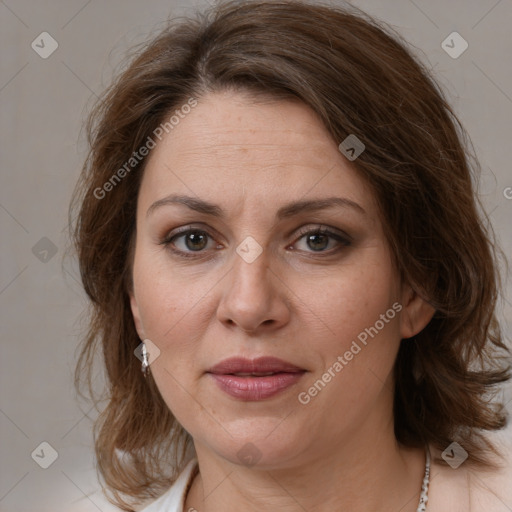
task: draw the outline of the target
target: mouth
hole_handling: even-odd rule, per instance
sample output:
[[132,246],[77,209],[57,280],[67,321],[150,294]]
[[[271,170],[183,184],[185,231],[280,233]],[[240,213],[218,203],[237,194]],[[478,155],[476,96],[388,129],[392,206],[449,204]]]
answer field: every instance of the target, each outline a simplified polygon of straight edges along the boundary
[[250,359],[239,357],[233,357],[222,361],[211,368],[207,373],[218,374],[244,376],[262,376],[280,373],[294,373],[306,371],[306,370],[286,361],[273,357],[261,357],[254,359]]
[[241,372],[237,373],[231,373],[226,375],[232,375],[244,377],[249,376],[259,377],[264,376],[274,375],[278,373],[288,373],[286,372],[258,372],[246,373]]
[[282,360],[271,357],[262,357],[252,360],[241,358],[229,358],[211,368],[207,373],[213,378],[220,389],[230,396],[240,400],[255,401],[266,399],[281,393],[297,382],[307,370]]

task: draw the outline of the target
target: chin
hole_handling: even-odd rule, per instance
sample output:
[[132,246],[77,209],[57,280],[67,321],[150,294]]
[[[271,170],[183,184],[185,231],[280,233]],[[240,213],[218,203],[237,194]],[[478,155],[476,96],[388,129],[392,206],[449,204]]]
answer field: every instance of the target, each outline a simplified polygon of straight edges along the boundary
[[246,423],[247,427],[237,433],[230,430],[228,425],[226,429],[232,436],[225,432],[219,445],[219,435],[212,439],[211,448],[221,456],[233,464],[265,470],[275,469],[281,467],[294,459],[303,451],[304,445],[299,436],[295,436],[286,428],[281,429],[277,426],[282,420],[265,420],[261,422],[253,420]]

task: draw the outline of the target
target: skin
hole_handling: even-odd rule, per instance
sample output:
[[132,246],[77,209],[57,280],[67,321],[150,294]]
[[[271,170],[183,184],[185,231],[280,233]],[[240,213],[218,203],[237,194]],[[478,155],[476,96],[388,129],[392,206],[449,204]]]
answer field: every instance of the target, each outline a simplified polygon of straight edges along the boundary
[[[423,449],[406,449],[397,443],[393,433],[392,396],[392,370],[401,338],[409,338],[423,329],[435,311],[397,276],[372,192],[340,150],[314,112],[301,102],[256,100],[241,92],[221,92],[199,98],[197,106],[157,144],[149,156],[138,198],[131,306],[139,338],[151,340],[161,352],[151,365],[151,373],[168,407],[193,438],[200,470],[188,494],[185,510],[193,507],[200,512],[281,510],[290,511],[364,510],[369,511],[416,511],[425,464]],[[299,382],[276,396],[258,402],[240,401],[223,393],[205,371],[230,356],[258,357],[264,355],[276,356],[307,370]],[[397,301],[403,308],[306,406],[298,402],[298,394],[309,389],[365,329],[373,325]],[[291,201],[331,197],[349,198],[365,211],[342,205],[314,213],[303,212],[278,221],[275,211]],[[153,203],[171,194],[185,194],[217,204],[225,213],[224,220],[174,204],[160,206],[147,213]],[[183,236],[174,240],[174,248],[197,257],[187,258],[176,255],[161,241],[188,225],[210,235],[202,243]],[[308,232],[324,226],[351,239],[349,244],[322,237],[311,242],[298,229],[305,227]],[[264,251],[251,264],[240,257],[235,249],[250,235]],[[252,466],[244,465],[236,453],[250,441],[256,446],[260,459]]]

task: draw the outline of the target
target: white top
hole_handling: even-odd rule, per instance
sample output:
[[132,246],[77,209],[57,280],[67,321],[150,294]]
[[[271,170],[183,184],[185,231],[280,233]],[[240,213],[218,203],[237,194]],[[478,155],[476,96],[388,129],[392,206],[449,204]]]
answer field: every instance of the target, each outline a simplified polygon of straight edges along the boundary
[[[506,430],[489,436],[496,444],[504,456],[503,469],[487,473],[483,470],[469,469],[464,463],[456,469],[436,463],[434,459],[442,453],[431,447],[432,460],[431,464],[429,498],[425,512],[512,512],[512,428]],[[186,465],[173,485],[161,496],[155,501],[139,512],[189,512],[184,509],[186,495],[196,473],[197,459],[193,457]]]
[[186,495],[188,490],[189,484],[191,484],[195,473],[194,470],[197,464],[197,459],[193,457],[186,465],[176,481],[174,483],[165,493],[152,503],[141,510],[141,512],[183,512],[184,508]]

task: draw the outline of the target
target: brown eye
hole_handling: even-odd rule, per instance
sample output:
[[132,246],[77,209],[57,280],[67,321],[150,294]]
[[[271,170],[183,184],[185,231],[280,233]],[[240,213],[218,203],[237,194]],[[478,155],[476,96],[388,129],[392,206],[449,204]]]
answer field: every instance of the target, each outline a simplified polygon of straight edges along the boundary
[[307,235],[306,242],[311,249],[315,250],[322,250],[326,248],[329,244],[329,236],[324,234],[317,233],[313,234]]
[[[339,246],[345,247],[351,245],[351,242],[348,236],[344,236],[338,233],[325,228],[316,228],[316,229],[304,231],[300,233],[301,236],[299,240],[305,239],[306,252],[315,252],[319,253],[328,252],[328,253],[333,252],[339,249]],[[334,249],[329,250],[329,242],[335,240]]]
[[191,231],[186,234],[181,236],[184,236],[185,246],[189,249],[194,251],[203,249],[207,244],[207,239],[208,235],[206,233],[198,231]]
[[195,229],[185,229],[180,232],[167,237],[160,243],[167,247],[175,253],[184,257],[194,257],[194,253],[199,253],[198,256],[203,253],[208,244],[208,240],[212,238],[210,236],[206,231]]

